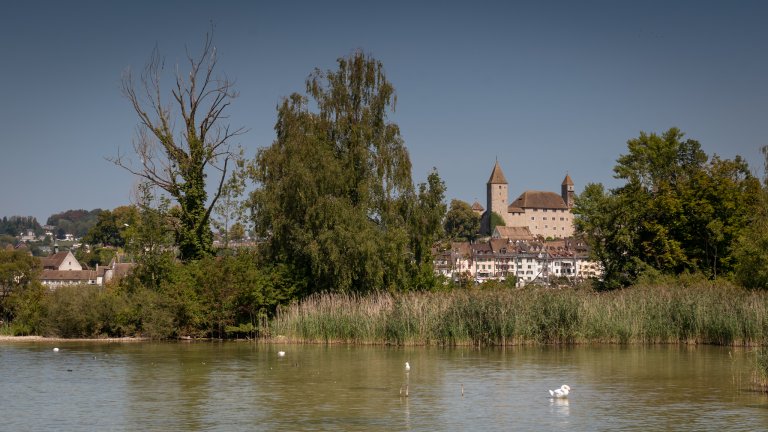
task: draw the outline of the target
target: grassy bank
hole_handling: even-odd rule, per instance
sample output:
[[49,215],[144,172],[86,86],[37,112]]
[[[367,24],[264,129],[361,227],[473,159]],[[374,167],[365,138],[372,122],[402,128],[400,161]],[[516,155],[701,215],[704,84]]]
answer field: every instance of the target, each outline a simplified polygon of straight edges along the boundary
[[639,286],[619,291],[598,293],[587,289],[479,289],[434,293],[378,294],[363,297],[351,295],[327,294],[314,296],[281,309],[269,325],[269,334],[300,342],[383,343],[405,345],[500,345],[568,343],[696,343],[726,345],[760,345],[768,341],[768,293],[749,291],[731,286],[699,281],[693,284]]

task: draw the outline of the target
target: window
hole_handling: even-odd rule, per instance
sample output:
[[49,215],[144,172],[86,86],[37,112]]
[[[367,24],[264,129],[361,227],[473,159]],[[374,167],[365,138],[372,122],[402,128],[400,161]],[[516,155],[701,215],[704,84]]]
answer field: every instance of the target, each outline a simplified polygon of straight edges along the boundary
[[543,217],[543,220],[547,220],[547,217]]
[[535,220],[535,217],[533,216],[532,215],[531,220]]
[[561,216],[560,221],[564,221],[564,218],[562,217]]
[[543,212],[547,212],[547,211],[546,207],[544,210],[543,208]]

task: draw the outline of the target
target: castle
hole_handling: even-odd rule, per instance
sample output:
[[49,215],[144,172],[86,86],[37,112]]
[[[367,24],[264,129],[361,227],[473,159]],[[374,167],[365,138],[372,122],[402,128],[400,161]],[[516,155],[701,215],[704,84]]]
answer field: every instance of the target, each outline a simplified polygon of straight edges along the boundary
[[569,175],[566,175],[561,185],[561,195],[551,192],[527,190],[509,205],[508,203],[508,185],[497,159],[487,184],[487,211],[479,203],[475,202],[472,207],[474,211],[481,215],[481,232],[488,234],[493,234],[490,228],[491,214],[496,213],[501,217],[507,227],[527,227],[533,236],[541,236],[545,238],[562,238],[571,237],[574,232],[572,208],[574,204],[574,184]]

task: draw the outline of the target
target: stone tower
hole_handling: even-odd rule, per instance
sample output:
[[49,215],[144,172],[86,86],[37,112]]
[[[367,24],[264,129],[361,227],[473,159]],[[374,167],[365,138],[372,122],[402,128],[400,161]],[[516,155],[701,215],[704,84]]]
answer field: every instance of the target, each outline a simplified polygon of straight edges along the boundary
[[487,210],[483,222],[483,231],[490,232],[490,222],[491,212],[495,212],[503,218],[507,212],[508,202],[508,184],[497,160],[487,183]]
[[564,202],[569,209],[574,207],[574,184],[572,180],[567,173],[561,185],[561,195]]

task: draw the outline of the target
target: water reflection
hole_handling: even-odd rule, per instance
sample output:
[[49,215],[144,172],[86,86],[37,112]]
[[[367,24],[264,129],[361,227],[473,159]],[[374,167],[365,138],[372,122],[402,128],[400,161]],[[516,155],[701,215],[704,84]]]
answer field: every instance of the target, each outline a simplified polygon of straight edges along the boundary
[[[3,430],[296,430],[535,430],[548,429],[594,430],[659,429],[688,430],[763,430],[768,423],[765,395],[743,390],[751,372],[752,352],[708,347],[519,347],[500,349],[460,349],[318,346],[278,346],[237,343],[64,344],[60,353],[53,353],[47,344],[0,344],[0,414],[4,420]],[[566,382],[574,388],[567,399],[550,398],[546,390]],[[410,371],[403,370],[406,360],[412,366]]]

